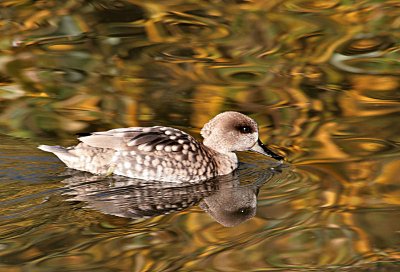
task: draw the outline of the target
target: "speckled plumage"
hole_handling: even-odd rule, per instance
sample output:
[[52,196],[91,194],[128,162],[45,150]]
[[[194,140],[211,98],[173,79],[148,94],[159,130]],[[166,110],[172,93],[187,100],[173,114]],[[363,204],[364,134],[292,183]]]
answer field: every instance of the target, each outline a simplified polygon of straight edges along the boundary
[[195,140],[192,136],[178,129],[160,126],[120,128],[102,132],[96,132],[88,136],[78,138],[82,142],[76,146],[67,148],[41,145],[40,149],[53,153],[69,167],[75,169],[103,175],[114,174],[141,179],[180,182],[192,182],[208,179],[218,175],[224,175],[230,173],[237,168],[238,162],[234,151],[253,150],[278,159],[282,158],[266,149],[258,139],[258,130],[256,122],[252,119],[240,113],[234,112],[226,112],[218,115],[205,125],[201,133],[205,139],[203,144]]

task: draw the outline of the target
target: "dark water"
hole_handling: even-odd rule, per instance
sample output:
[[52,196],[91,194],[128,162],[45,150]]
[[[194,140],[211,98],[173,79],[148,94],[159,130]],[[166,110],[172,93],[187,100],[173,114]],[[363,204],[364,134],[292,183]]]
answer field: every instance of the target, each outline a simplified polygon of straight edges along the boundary
[[[0,7],[0,271],[400,271],[400,266],[400,5],[398,1],[273,1],[24,1],[2,0]],[[39,144],[75,144],[75,133],[105,130],[118,127],[164,125],[180,128],[196,136],[203,124],[215,115],[226,110],[236,110],[250,115],[260,124],[261,139],[287,157],[288,165],[278,169],[272,162],[251,153],[238,154],[242,163],[239,170],[231,176],[179,187],[175,184],[156,183],[150,184],[118,177],[99,177],[68,170],[54,157],[35,148]]]

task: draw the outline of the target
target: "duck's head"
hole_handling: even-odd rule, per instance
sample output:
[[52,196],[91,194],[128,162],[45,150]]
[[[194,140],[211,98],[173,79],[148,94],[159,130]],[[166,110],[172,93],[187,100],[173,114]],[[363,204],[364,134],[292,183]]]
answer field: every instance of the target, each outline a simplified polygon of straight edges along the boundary
[[248,151],[246,150],[254,151],[273,158],[282,162],[283,157],[275,153],[269,149],[260,141],[257,123],[251,118],[241,113],[232,111],[228,111],[219,114],[205,124],[201,131],[201,135],[203,136],[205,145],[219,152],[224,153],[238,151]]

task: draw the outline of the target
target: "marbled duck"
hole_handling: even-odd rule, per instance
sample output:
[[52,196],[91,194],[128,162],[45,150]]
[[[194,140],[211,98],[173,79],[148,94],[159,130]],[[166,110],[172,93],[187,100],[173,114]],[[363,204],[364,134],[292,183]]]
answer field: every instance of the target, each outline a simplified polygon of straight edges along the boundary
[[101,132],[95,132],[87,136],[81,137],[78,145],[66,148],[58,146],[39,145],[39,149],[53,153],[70,168],[102,175],[114,174],[147,180],[156,180],[174,182],[195,182],[230,173],[238,167],[238,160],[235,151],[242,151],[251,150],[271,157],[282,162],[283,157],[269,150],[259,139],[257,123],[249,117],[238,112],[228,111],[219,114],[205,124],[201,131],[201,135],[204,139],[203,143],[196,141],[192,136],[178,129],[163,126],[119,128]]

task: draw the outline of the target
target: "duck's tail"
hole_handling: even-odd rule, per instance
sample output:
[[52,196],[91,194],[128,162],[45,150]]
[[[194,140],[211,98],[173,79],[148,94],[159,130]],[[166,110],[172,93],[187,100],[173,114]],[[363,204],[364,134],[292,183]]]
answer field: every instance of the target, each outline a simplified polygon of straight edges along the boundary
[[38,149],[48,152],[52,153],[58,157],[61,161],[65,163],[67,167],[83,171],[87,171],[96,174],[107,174],[110,168],[110,163],[114,155],[115,151],[110,149],[97,148],[89,146],[83,143],[81,143],[76,146],[65,148],[61,146],[57,146],[39,145]]
[[39,149],[46,152],[57,153],[67,153],[67,151],[64,147],[58,146],[41,145],[39,145],[38,148]]
[[78,157],[74,154],[71,153],[69,149],[59,146],[58,146],[39,145],[37,149],[43,150],[43,151],[52,153],[55,155],[70,168],[76,168],[76,163],[79,162],[79,157]]

